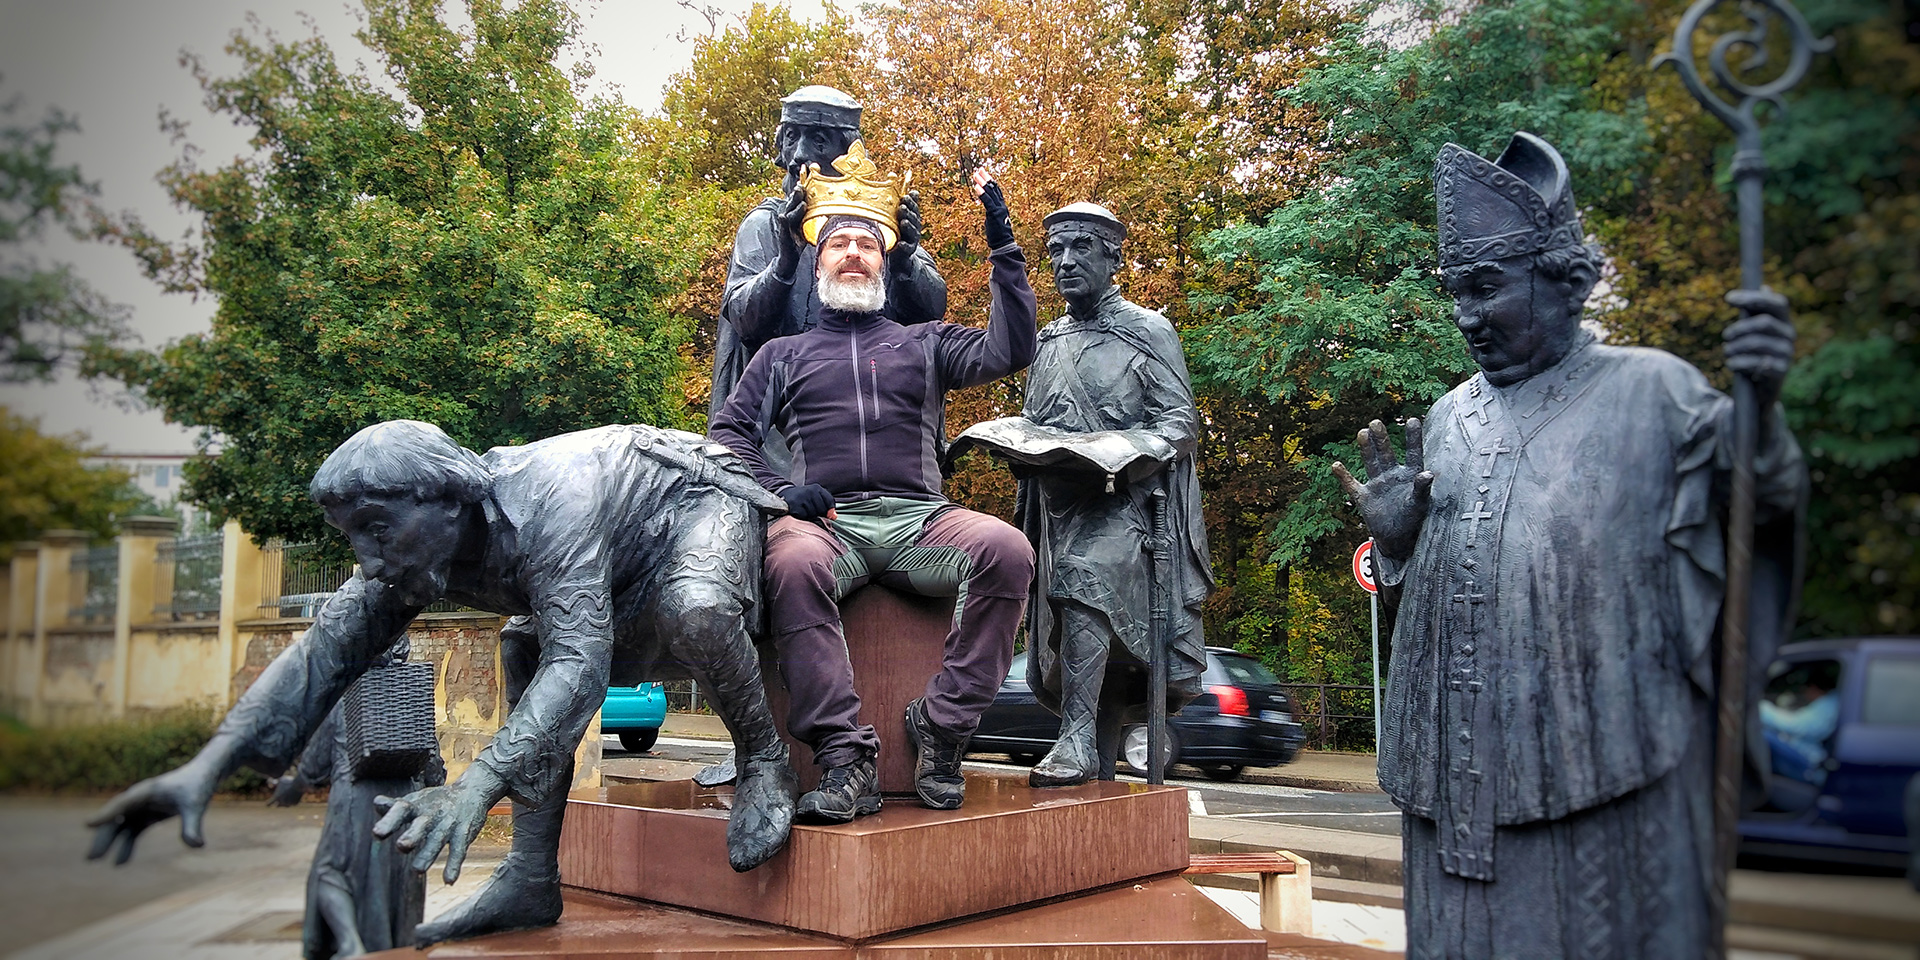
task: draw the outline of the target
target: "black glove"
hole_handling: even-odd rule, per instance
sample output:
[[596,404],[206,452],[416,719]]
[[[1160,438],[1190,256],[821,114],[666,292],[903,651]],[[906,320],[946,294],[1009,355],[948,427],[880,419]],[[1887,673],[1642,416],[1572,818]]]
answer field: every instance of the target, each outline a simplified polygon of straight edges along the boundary
[[903,263],[912,257],[918,246],[922,232],[922,221],[920,212],[918,191],[912,191],[901,200],[896,212],[897,242],[890,255],[896,263]]
[[787,504],[790,515],[800,520],[809,520],[823,517],[835,507],[835,501],[831,493],[820,484],[811,483],[803,485],[792,485],[778,494]]
[[1009,210],[997,181],[988,181],[979,199],[985,212],[985,235],[990,251],[1015,243]]

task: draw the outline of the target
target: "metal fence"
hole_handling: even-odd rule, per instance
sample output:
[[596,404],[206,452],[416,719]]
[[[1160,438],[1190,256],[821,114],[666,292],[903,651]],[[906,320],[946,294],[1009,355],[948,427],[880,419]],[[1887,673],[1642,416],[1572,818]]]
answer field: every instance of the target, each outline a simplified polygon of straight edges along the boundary
[[223,539],[220,533],[165,541],[157,547],[154,575],[155,614],[177,621],[217,616],[219,612],[222,571]]
[[319,608],[352,573],[353,564],[346,562],[329,562],[321,555],[319,545],[312,543],[289,544],[273,541],[263,549],[262,592],[259,602],[260,609],[272,617],[314,617]]
[[[284,544],[274,541],[263,548],[263,586],[259,606],[268,616],[313,618],[333,592],[353,574],[356,564],[349,562],[325,562],[318,545],[313,543]],[[425,607],[423,613],[467,611],[473,609],[449,600],[439,600]]]
[[696,683],[690,679],[663,682],[663,690],[668,711],[681,713],[712,712],[711,708],[703,698]]
[[1304,745],[1310,749],[1374,750],[1376,745],[1373,712],[1373,691],[1371,686],[1347,684],[1290,684],[1281,684],[1292,702],[1295,720],[1304,726],[1307,739]]
[[118,546],[103,546],[77,551],[72,555],[70,571],[71,595],[70,621],[79,624],[112,623],[117,607],[119,552]]

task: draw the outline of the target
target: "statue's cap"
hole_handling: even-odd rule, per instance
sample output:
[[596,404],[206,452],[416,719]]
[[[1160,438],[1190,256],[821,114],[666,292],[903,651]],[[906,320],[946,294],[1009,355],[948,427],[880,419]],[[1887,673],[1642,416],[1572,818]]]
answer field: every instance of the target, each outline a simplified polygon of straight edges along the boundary
[[1440,150],[1433,173],[1438,209],[1439,259],[1442,268],[1484,260],[1494,260],[1574,246],[1582,242],[1584,235],[1573,198],[1567,166],[1554,147],[1531,133],[1516,132],[1498,159],[1492,162],[1456,144],[1448,143]]
[[1043,217],[1043,227],[1050,232],[1059,227],[1070,226],[1089,230],[1117,244],[1124,240],[1127,228],[1109,209],[1099,204],[1081,200],[1063,207]]
[[839,89],[823,85],[807,85],[782,98],[781,122],[809,126],[818,126],[858,130],[863,105]]

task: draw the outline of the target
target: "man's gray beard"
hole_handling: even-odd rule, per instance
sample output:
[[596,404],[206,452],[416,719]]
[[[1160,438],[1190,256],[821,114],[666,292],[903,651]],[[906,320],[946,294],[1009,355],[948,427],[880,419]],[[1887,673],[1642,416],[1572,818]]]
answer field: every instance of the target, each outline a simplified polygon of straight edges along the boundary
[[885,279],[877,274],[858,280],[842,280],[834,276],[824,276],[819,279],[818,290],[821,302],[826,306],[851,313],[871,313],[879,311],[886,303]]

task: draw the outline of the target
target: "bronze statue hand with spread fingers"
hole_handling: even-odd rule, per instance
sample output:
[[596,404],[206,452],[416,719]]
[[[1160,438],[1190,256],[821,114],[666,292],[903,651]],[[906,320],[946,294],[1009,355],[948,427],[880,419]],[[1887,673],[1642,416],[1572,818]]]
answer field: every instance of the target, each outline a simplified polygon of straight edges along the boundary
[[272,663],[229,713],[208,745],[187,765],[129,789],[97,814],[96,858],[118,842],[123,863],[140,831],[169,815],[182,815],[184,840],[199,845],[201,819],[214,784],[243,765],[273,774],[286,769],[345,689],[391,646],[425,605],[443,598],[513,617],[501,633],[500,656],[509,709],[502,729],[455,782],[393,799],[371,834],[394,841],[423,872],[446,850],[445,880],[454,881],[490,807],[503,798],[513,799],[513,849],[478,893],[415,931],[417,944],[553,923],[559,918],[558,840],[577,746],[610,685],[689,676],[699,680],[734,735],[741,775],[727,832],[729,861],[742,872],[762,863],[785,845],[798,785],[766,704],[748,624],[759,598],[765,516],[785,511],[725,448],[694,435],[640,425],[603,427],[474,455],[431,424],[392,420],[359,431],[326,459],[311,492],[353,545],[360,568],[322,607],[312,628]]

